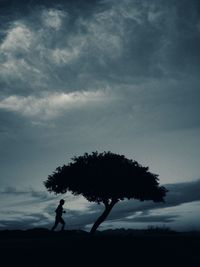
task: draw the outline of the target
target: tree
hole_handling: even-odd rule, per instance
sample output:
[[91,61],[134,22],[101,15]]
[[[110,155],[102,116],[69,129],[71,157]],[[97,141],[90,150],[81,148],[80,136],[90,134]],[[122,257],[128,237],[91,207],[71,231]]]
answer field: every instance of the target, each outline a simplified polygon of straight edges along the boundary
[[127,158],[123,155],[115,154],[111,152],[105,152],[101,153],[93,152],[90,154],[86,153],[82,156],[74,157],[70,163],[57,168],[51,176],[50,174],[44,184],[48,191],[56,194],[61,193],[63,194],[70,190],[75,195],[83,195],[89,202],[104,203],[105,209],[101,216],[96,221],[91,229],[90,233],[94,234],[99,225],[105,220],[116,203],[125,199],[137,199],[141,201],[148,200],[152,200],[155,202],[163,202],[167,191],[166,187],[159,186],[158,175],[149,172],[149,168],[141,166],[138,162]]

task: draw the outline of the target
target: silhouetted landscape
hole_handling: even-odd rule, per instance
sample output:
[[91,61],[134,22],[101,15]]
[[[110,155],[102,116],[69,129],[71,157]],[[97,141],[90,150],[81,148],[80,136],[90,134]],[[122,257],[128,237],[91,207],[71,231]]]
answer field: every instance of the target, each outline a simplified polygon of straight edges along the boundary
[[[89,154],[84,152],[84,155],[72,158],[72,162],[67,165],[60,166],[43,182],[48,191],[57,194],[64,194],[69,191],[76,196],[81,195],[85,197],[90,202],[95,202],[98,204],[102,203],[105,209],[92,226],[90,233],[94,234],[100,225],[107,217],[113,208],[119,201],[123,201],[125,199],[139,199],[140,201],[149,200],[156,202],[164,202],[164,198],[168,190],[164,186],[160,186],[159,183],[158,175],[149,172],[149,167],[144,167],[134,160],[128,159],[123,155],[104,151],[102,154],[96,151]],[[57,215],[53,229],[55,229],[59,222],[64,226],[65,222],[62,218],[62,207],[58,206],[59,215]]]
[[58,267],[95,267],[99,265],[103,267],[157,267],[196,267],[200,266],[200,122],[200,74],[200,0],[0,0],[0,207],[0,267],[47,267],[51,266]]
[[144,230],[138,230],[122,229],[99,231],[93,236],[87,232],[80,230],[71,230],[59,232],[52,232],[44,228],[36,228],[27,230],[5,230],[0,232],[0,244],[1,256],[6,264],[5,266],[56,266],[60,265],[64,266],[75,265],[90,265],[94,266],[98,264],[106,266],[108,265],[113,266],[117,264],[124,266],[175,266],[176,263],[179,266],[183,265],[190,266],[200,263],[200,256],[199,252],[200,242],[200,232],[176,232],[166,228],[152,228]]

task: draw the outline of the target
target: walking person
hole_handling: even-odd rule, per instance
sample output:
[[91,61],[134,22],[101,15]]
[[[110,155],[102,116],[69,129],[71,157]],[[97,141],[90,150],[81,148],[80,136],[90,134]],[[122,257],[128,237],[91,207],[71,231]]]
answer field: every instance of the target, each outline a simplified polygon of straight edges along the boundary
[[55,219],[55,223],[51,230],[54,231],[58,224],[61,223],[62,225],[61,231],[63,231],[65,226],[65,223],[62,217],[62,214],[66,212],[63,210],[63,206],[65,202],[63,199],[61,199],[59,204],[55,211],[56,213]]

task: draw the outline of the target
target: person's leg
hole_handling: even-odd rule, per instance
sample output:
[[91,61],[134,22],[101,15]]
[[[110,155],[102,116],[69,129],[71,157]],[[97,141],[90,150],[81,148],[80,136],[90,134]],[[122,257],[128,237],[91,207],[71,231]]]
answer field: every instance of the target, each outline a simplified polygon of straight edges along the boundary
[[60,217],[60,222],[62,225],[61,231],[63,231],[65,226],[65,221],[61,218]]
[[56,217],[55,222],[55,223],[51,230],[52,231],[54,231],[57,226],[59,222]]

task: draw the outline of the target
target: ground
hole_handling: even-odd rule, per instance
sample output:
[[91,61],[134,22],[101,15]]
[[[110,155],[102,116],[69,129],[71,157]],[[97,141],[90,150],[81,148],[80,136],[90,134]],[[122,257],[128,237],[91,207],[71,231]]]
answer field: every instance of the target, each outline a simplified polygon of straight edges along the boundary
[[171,266],[200,266],[200,255],[199,251],[200,245],[200,233],[185,233],[150,231],[115,231],[99,232],[94,236],[90,236],[87,232],[81,231],[50,232],[48,229],[34,229],[25,231],[0,231],[0,249],[2,266],[33,266],[37,267],[42,266],[93,266],[97,265],[102,266]]

